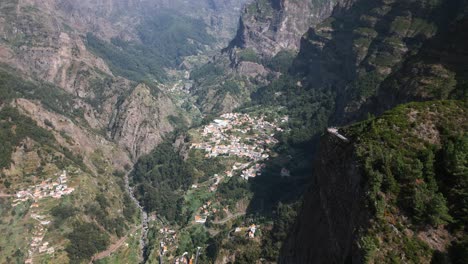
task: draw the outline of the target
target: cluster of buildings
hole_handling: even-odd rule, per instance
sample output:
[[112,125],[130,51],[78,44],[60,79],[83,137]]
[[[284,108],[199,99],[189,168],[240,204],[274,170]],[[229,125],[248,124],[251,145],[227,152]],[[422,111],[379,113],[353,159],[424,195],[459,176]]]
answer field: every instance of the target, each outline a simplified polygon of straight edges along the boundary
[[258,163],[256,164],[243,170],[242,169],[241,176],[242,178],[247,180],[249,178],[259,176],[261,175],[261,172],[265,167],[267,165]]
[[159,233],[163,236],[161,241],[160,242],[160,257],[161,257],[168,252],[168,246],[175,243],[177,238],[177,234],[175,230],[167,228],[168,227],[163,227],[159,229]]
[[[231,170],[226,170],[226,176],[232,177],[235,171],[240,170],[242,178],[247,179],[261,174],[262,165],[257,163],[261,161],[269,158],[269,147],[279,142],[274,137],[274,133],[284,131],[273,123],[266,121],[263,116],[258,118],[249,116],[248,114],[232,113],[228,113],[221,116],[222,119],[217,119],[213,122],[202,129],[201,134],[203,137],[203,142],[197,143],[192,143],[191,148],[206,150],[206,157],[229,156],[235,156],[247,159],[249,163],[238,164],[234,165]],[[288,119],[284,117],[282,121]]]
[[[159,253],[160,263],[164,263],[162,261],[163,256],[168,252],[168,247],[171,247],[176,242],[177,234],[175,230],[170,229],[166,227],[162,227],[164,228],[160,228],[159,233],[163,235],[164,236],[163,240],[160,241],[159,248]],[[189,258],[188,254],[186,251],[182,256],[178,257],[175,258],[173,263],[182,264],[193,264],[195,260],[195,256],[193,255]],[[200,249],[199,247],[198,250]]]
[[242,230],[247,230],[246,235],[248,237],[253,239],[254,237],[255,239],[255,234],[258,227],[257,225],[253,224],[252,224],[247,228],[239,227],[235,228],[234,232],[237,233],[244,231]]
[[[31,206],[32,209],[39,207],[38,200],[49,197],[58,199],[65,195],[71,194],[75,189],[67,186],[67,172],[64,170],[55,182],[50,179],[46,180],[37,185],[28,188],[28,189],[20,191],[16,194],[16,198],[13,202],[13,206],[16,206],[20,203],[31,199],[35,202]],[[45,216],[35,213],[31,213],[30,217],[38,222],[35,226],[29,246],[28,253],[28,257],[25,261],[26,264],[33,263],[34,254],[54,254],[55,250],[54,247],[50,246],[49,242],[43,241],[45,236],[46,228],[52,221],[47,220]]]
[[212,183],[210,187],[210,191],[213,192],[215,192],[217,190],[218,186],[221,181],[222,177],[221,178],[218,174],[214,174],[214,178]]
[[249,228],[248,233],[248,237],[251,238],[255,238],[255,236],[256,228],[257,228],[255,224],[252,224]]
[[[45,198],[50,197],[58,199],[65,195],[71,194],[74,190],[74,188],[68,187],[67,182],[68,181],[67,176],[67,172],[64,170],[60,176],[58,177],[57,181],[52,181],[52,179],[48,179],[44,181],[37,185],[31,187],[25,190],[20,191],[16,194],[16,198],[13,202],[13,206],[15,206],[22,202],[32,199],[36,202],[41,199]],[[37,202],[31,206],[38,207]]]
[[[160,242],[163,244],[161,244],[163,247],[164,243],[174,243],[177,238],[177,234],[175,230],[167,228],[168,227],[162,227],[164,228],[160,228],[159,231],[160,234],[163,235],[164,239],[162,239],[166,242]],[[167,251],[167,246],[166,249]]]
[[211,214],[211,212],[216,213],[217,211],[217,209],[215,208],[211,208],[212,201],[208,201],[204,204],[198,209],[200,213],[194,216],[194,219],[195,223],[204,224],[205,224],[207,219]]
[[189,259],[187,251],[182,256],[178,257],[174,260],[174,264],[194,264],[195,262],[195,257],[193,254]]
[[54,247],[49,246],[49,242],[44,242],[45,230],[45,226],[49,225],[51,221],[47,220],[46,221],[46,217],[35,213],[31,214],[31,218],[35,219],[39,224],[34,226],[35,228],[32,233],[32,237],[29,246],[28,253],[28,257],[25,261],[26,264],[30,264],[33,263],[33,257],[36,252],[40,254],[53,254],[55,251]]

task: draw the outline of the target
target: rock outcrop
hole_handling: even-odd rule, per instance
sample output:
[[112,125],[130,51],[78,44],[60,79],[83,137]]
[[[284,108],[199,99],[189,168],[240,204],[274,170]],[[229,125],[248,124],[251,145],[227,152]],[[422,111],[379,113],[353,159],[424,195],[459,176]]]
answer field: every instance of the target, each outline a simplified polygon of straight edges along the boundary
[[35,102],[21,98],[16,100],[13,105],[18,108],[21,112],[30,117],[42,127],[52,131],[58,143],[66,147],[78,155],[82,156],[86,165],[90,168],[97,170],[94,166],[91,160],[92,154],[98,149],[103,157],[111,162],[116,168],[123,169],[123,165],[131,164],[131,161],[125,152],[117,151],[118,147],[115,143],[110,141],[101,135],[96,135],[93,130],[84,128],[77,124],[71,119],[65,116],[50,111],[41,106],[39,102]]
[[[332,16],[309,30],[302,39],[300,51],[293,70],[299,76],[303,76],[305,85],[314,89],[325,89],[333,91],[337,95],[337,106],[333,122],[341,124],[345,124],[358,118],[365,113],[380,110],[363,107],[368,103],[375,100],[374,96],[380,91],[382,86],[395,87],[395,82],[399,82],[398,72],[405,71],[402,75],[407,75],[413,68],[419,68],[417,72],[439,72],[435,75],[446,76],[450,79],[451,73],[435,64],[423,66],[419,58],[421,53],[426,53],[422,57],[428,58],[433,57],[428,50],[433,40],[446,35],[456,28],[464,25],[463,19],[464,14],[463,1],[456,1],[432,3],[425,1],[372,1],[362,0],[345,2],[334,10]],[[415,93],[410,100],[422,100],[430,98],[420,92],[418,97]],[[394,101],[381,111],[396,105]],[[435,51],[443,47],[439,43]],[[459,37],[458,44],[463,41]]]
[[172,116],[177,116],[180,112],[172,101],[160,91],[156,91],[152,92],[148,86],[140,84],[126,97],[117,102],[118,105],[109,125],[110,137],[117,142],[131,154],[132,159],[136,160],[139,156],[149,153],[157,144],[161,142],[164,135],[174,129],[174,125],[168,120]]
[[252,49],[261,56],[272,57],[282,50],[298,50],[301,36],[312,26],[320,22],[329,16],[338,1],[336,0],[313,1],[309,0],[258,0],[246,5],[241,16],[237,34],[230,44],[231,49],[239,48],[244,49],[248,48]]
[[466,151],[466,121],[467,104],[463,101],[443,101],[443,100],[405,104],[389,111],[380,117],[343,128],[342,132],[350,141],[346,141],[331,133],[323,136],[314,167],[314,173],[310,187],[306,192],[302,209],[280,256],[280,263],[388,263],[389,259],[422,263],[431,263],[442,255],[447,259],[459,260],[459,256],[451,251],[450,247],[465,239],[467,234],[452,227],[458,226],[459,222],[450,220],[461,217],[458,212],[467,206],[459,201],[459,193],[453,191],[467,188],[464,180],[455,175],[448,159],[452,159],[438,154],[450,152],[455,140],[461,144],[456,148],[462,153]]
[[[265,86],[287,71],[289,60],[293,59],[299,49],[301,37],[307,30],[329,16],[336,5],[342,1],[338,0],[323,0],[319,1],[305,0],[256,0],[246,4],[240,18],[236,36],[231,41],[228,46],[222,50],[222,54],[215,57],[209,64],[221,69],[225,72],[213,78],[197,78],[192,93],[199,98],[200,106],[203,111],[212,113],[230,111],[250,101],[250,95],[258,87]],[[236,93],[228,92],[223,85],[226,81],[237,83],[240,91]],[[277,65],[283,63],[287,65]]]
[[313,180],[304,197],[304,203],[295,226],[281,254],[280,263],[359,263],[360,253],[356,246],[357,228],[362,227],[368,220],[369,215],[365,208],[365,181],[358,161],[354,151],[353,142],[346,142],[331,134],[324,136],[314,164],[315,170]]
[[[167,94],[160,93],[155,99],[155,111],[149,109],[154,106],[146,106],[146,111],[130,100],[139,98],[121,98],[135,95],[133,88],[138,84],[115,74],[109,63],[91,52],[87,43],[86,34],[90,33],[106,41],[116,37],[125,41],[140,43],[136,28],[146,16],[153,16],[155,11],[166,9],[178,10],[198,19],[202,17],[210,20],[211,15],[216,16],[223,21],[212,27],[213,35],[227,29],[226,24],[235,24],[231,19],[238,16],[238,6],[242,5],[242,0],[220,2],[215,4],[208,1],[189,3],[182,1],[145,1],[123,0],[88,1],[50,0],[43,1],[31,0],[16,1],[9,0],[0,2],[0,62],[14,69],[25,78],[48,83],[58,86],[75,98],[70,110],[80,109],[87,124],[81,125],[89,126],[97,131],[101,131],[112,128],[111,136],[132,153],[133,158],[150,151],[160,141],[160,137],[174,128],[166,118],[170,116],[179,116],[181,109],[174,104]],[[133,125],[145,123],[152,124],[144,129],[140,126],[139,130],[132,126],[128,126],[116,119],[122,118],[128,121],[133,118],[121,116],[127,110],[139,118],[130,122]],[[124,109],[127,105],[130,109]]]
[[39,3],[24,1],[8,1],[1,4],[3,10],[0,15],[3,22],[0,28],[3,39],[0,44],[8,55],[2,57],[2,62],[8,64],[37,79],[53,83],[71,93],[86,97],[91,93],[86,78],[90,75],[97,75],[97,71],[107,75],[113,75],[103,60],[93,55],[87,50],[79,33],[69,25],[70,21],[63,18],[66,14],[61,14],[50,1],[43,1]]
[[[419,223],[414,214],[418,209],[413,197],[403,201],[384,184],[396,179],[395,188],[412,188],[419,195],[416,185],[429,184],[430,177],[418,170],[412,172],[415,176],[407,183],[410,171],[405,171],[402,176],[398,176],[398,166],[380,165],[402,154],[412,165],[425,160],[419,156],[425,151],[437,153],[450,140],[466,133],[465,119],[466,105],[463,101],[438,101],[397,106],[408,102],[419,101],[457,99],[466,100],[466,53],[462,47],[466,41],[466,1],[371,1],[361,0],[338,6],[330,18],[310,30],[302,39],[301,48],[293,69],[297,76],[303,77],[302,83],[310,89],[331,91],[336,94],[336,107],[329,123],[347,125],[366,118],[370,113],[383,116],[343,129],[352,132],[349,144],[329,135],[322,137],[320,150],[317,154],[310,188],[305,194],[303,207],[280,256],[280,263],[379,263],[390,261],[390,256],[396,260],[429,263],[442,254],[449,254],[450,241],[456,244],[457,236],[462,238],[467,235],[453,233],[439,220],[438,224]],[[449,191],[441,184],[428,191],[425,202],[443,195],[447,201],[448,208],[456,207]],[[444,182],[445,174],[437,171],[438,183]],[[437,212],[437,217],[444,216],[444,210]],[[451,127],[450,131],[443,132],[445,127]],[[435,238],[429,239],[427,234],[433,234]],[[410,246],[421,247],[417,251]],[[429,210],[423,214],[434,213]]]

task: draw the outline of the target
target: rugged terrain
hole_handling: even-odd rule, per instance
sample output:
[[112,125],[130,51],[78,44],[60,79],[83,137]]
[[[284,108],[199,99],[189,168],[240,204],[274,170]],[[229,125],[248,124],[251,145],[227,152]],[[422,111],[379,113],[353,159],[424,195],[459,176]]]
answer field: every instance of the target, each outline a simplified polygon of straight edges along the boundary
[[467,53],[467,0],[416,0],[228,0],[218,1],[114,0],[92,1],[48,0],[4,0],[0,4],[0,229],[6,236],[0,240],[0,263],[85,263],[150,263],[194,261],[201,263],[467,263],[466,213],[467,187]]
[[[136,206],[129,195],[125,178],[133,163],[142,155],[148,153],[161,142],[166,134],[191,124],[194,111],[182,108],[180,93],[168,87],[178,87],[180,73],[175,74],[186,56],[197,56],[214,49],[234,34],[242,1],[198,1],[194,3],[179,1],[133,1],[121,0],[99,1],[59,1],[9,0],[0,2],[0,84],[1,88],[0,107],[2,114],[1,139],[3,143],[0,190],[2,202],[0,227],[7,236],[0,243],[0,262],[43,262],[62,263],[70,261],[76,263],[88,260],[96,253],[109,247],[109,252],[127,238],[132,246],[120,253],[138,263],[140,256],[138,241],[131,240],[141,233]],[[165,35],[164,43],[177,42],[180,49],[186,48],[186,53],[162,57],[158,51],[149,47],[154,44],[153,30]],[[152,61],[132,56],[145,51],[153,53]],[[174,26],[167,31],[164,27],[149,30],[154,23],[166,23]],[[59,175],[68,174],[68,186],[60,183]],[[137,61],[152,69],[133,67],[132,62]],[[186,35],[173,39],[170,30]],[[196,40],[197,33],[204,36],[203,44]],[[99,53],[103,50],[119,52],[116,62],[115,53]],[[169,14],[176,11],[185,15],[177,17]],[[97,241],[92,248],[87,241]],[[45,192],[29,193],[40,188]],[[57,193],[67,193],[59,197]]]
[[[449,155],[460,155],[461,160],[466,150],[466,102],[454,101],[431,101],[424,103],[415,103],[404,105],[385,113],[382,117],[363,122],[346,128],[341,131],[350,141],[344,141],[331,133],[323,137],[316,161],[313,180],[304,200],[304,205],[281,256],[281,263],[299,262],[316,263],[331,259],[335,264],[350,261],[357,263],[367,262],[378,263],[389,261],[419,263],[427,263],[445,258],[460,264],[460,246],[466,238],[463,221],[459,211],[463,204],[454,199],[450,190],[466,188],[466,182],[461,175],[466,173],[463,168],[456,167],[462,171],[454,172]],[[446,152],[453,151],[453,144],[462,144],[457,147],[458,154]],[[450,126],[450,130],[436,129]],[[455,166],[464,166],[462,162]]]
[[[108,136],[117,141],[125,148],[131,150],[131,155],[136,158],[143,153],[147,153],[159,142],[162,135],[173,129],[166,117],[183,115],[183,110],[171,103],[171,97],[162,93],[145,99],[147,104],[152,102],[153,106],[165,108],[151,110],[163,113],[155,119],[149,117],[136,101],[132,102],[131,115],[136,117],[132,124],[132,131],[120,131],[128,118],[124,113],[127,102],[120,100],[130,95],[135,95],[135,89],[140,90],[137,83],[149,78],[166,79],[166,69],[179,67],[175,64],[176,57],[161,58],[159,53],[154,55],[151,63],[142,58],[128,58],[138,52],[154,52],[147,45],[156,45],[150,38],[152,33],[145,31],[154,23],[175,23],[165,10],[176,10],[187,14],[179,28],[174,29],[186,33],[186,23],[197,21],[199,27],[187,30],[198,30],[208,38],[209,34],[213,34],[212,41],[190,47],[186,55],[197,55],[204,44],[214,45],[210,49],[223,42],[235,28],[241,1],[226,1],[218,3],[207,1],[199,1],[188,5],[181,1],[79,1],[12,1],[1,2],[1,32],[0,54],[1,62],[14,68],[28,78],[48,82],[60,87],[76,98],[72,107],[81,108],[90,127],[97,130],[108,131]],[[144,128],[134,131],[134,127],[145,126],[147,121],[158,136],[146,135]],[[115,54],[101,53],[105,49],[125,53],[115,61]],[[132,68],[130,60],[139,61],[149,68]],[[151,12],[158,14],[155,19],[161,18],[159,22],[148,18]],[[188,39],[165,39],[164,41],[184,42]],[[158,91],[157,83],[150,86],[153,92]],[[126,134],[133,134],[134,139],[127,138]],[[136,151],[144,146],[143,151]],[[210,20],[204,22],[200,18]],[[183,49],[181,44],[177,49]]]
[[[286,72],[299,49],[301,37],[307,30],[328,17],[340,1],[329,0],[311,1],[303,1],[263,0],[261,1],[254,1],[246,4],[242,11],[236,35],[225,49],[206,65],[195,71],[193,77],[195,84],[192,92],[198,99],[198,104],[204,112],[228,112],[240,106],[249,102],[251,93],[259,87],[266,85]],[[226,88],[226,83],[230,83],[230,87]],[[205,74],[199,74],[200,70]]]
[[300,39],[306,30],[330,16],[335,6],[340,1],[330,1],[326,0],[314,1],[265,0],[263,1],[255,1],[245,6],[241,16],[238,29],[237,34],[230,44],[229,48],[251,49],[261,57],[274,57],[279,51],[286,50],[299,50],[300,46]]
[[[335,109],[330,116],[331,125],[348,124],[367,118],[372,114],[384,116],[343,128],[342,133],[351,141],[344,141],[332,134],[323,136],[317,156],[310,188],[304,198],[304,206],[282,252],[281,262],[321,262],[330,259],[337,263],[350,262],[354,263],[387,261],[423,263],[451,258],[454,263],[463,262],[466,234],[458,227],[458,203],[450,198],[452,194],[444,192],[450,189],[451,167],[440,156],[456,140],[464,141],[466,131],[465,122],[466,102],[438,101],[401,106],[388,112],[392,107],[412,101],[459,99],[466,100],[466,68],[463,62],[466,54],[458,45],[467,41],[463,29],[466,25],[466,1],[429,3],[425,1],[402,2],[398,1],[357,1],[352,5],[336,10],[331,17],[308,32],[303,38],[300,52],[294,66],[304,84],[313,89],[332,90],[336,97]],[[463,189],[466,173],[463,168],[458,180]],[[400,166],[391,161],[402,157]],[[416,168],[419,163],[425,163],[424,169]],[[353,24],[349,21],[361,21]]]

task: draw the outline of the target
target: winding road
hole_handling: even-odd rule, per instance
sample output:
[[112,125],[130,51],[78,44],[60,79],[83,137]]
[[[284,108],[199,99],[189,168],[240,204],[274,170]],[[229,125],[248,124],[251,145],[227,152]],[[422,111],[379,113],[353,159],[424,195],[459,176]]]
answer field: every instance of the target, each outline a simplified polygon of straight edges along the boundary
[[246,214],[246,212],[238,212],[240,213],[233,214],[221,220],[217,221],[214,221],[211,223],[216,224],[223,224],[230,220]]

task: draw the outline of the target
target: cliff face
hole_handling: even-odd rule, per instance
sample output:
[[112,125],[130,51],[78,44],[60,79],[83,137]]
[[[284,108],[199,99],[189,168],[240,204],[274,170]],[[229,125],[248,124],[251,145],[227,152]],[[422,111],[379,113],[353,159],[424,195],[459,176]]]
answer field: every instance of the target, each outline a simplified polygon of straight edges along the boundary
[[70,92],[83,97],[92,97],[93,89],[88,80],[105,75],[114,77],[108,65],[100,58],[91,53],[86,45],[85,34],[90,33],[108,42],[112,38],[118,38],[122,40],[137,44],[141,42],[141,35],[137,29],[146,19],[151,17],[161,10],[176,10],[189,17],[203,18],[218,42],[226,41],[231,35],[238,16],[239,8],[242,4],[242,0],[221,2],[214,4],[209,1],[204,1],[188,4],[181,1],[136,1],[126,0],[84,1],[50,0],[46,1],[26,0],[17,1],[7,0],[0,3],[0,33],[3,37],[0,41],[0,61],[13,66],[24,73],[57,85]]
[[[447,99],[466,100],[466,53],[462,47],[466,42],[466,1],[367,1],[363,0],[336,8],[332,16],[308,32],[301,41],[301,48],[293,69],[309,89],[333,91],[336,95],[336,107],[330,121],[333,124],[350,124],[363,119],[370,113],[383,116],[342,129],[342,133],[351,140],[348,144],[331,135],[322,136],[320,150],[316,157],[311,186],[304,196],[304,205],[289,238],[283,248],[280,263],[381,263],[395,261],[426,263],[442,258],[460,260],[452,253],[466,237],[464,231],[455,231],[452,227],[457,225],[458,212],[460,205],[444,183],[455,181],[466,189],[465,181],[452,175],[442,157],[454,140],[464,149],[466,103]],[[413,103],[396,107],[409,101],[445,100],[423,103]]]
[[298,50],[301,36],[306,32],[309,27],[320,22],[325,18],[329,16],[335,5],[338,1],[332,0],[311,1],[309,0],[293,1],[287,0],[259,0],[245,6],[241,16],[238,31],[235,39],[231,42],[231,46],[243,49],[252,49],[258,54],[262,56],[272,57],[282,50]]
[[3,51],[1,56],[2,62],[13,66],[25,73],[39,79],[54,83],[71,93],[88,93],[91,92],[75,82],[83,79],[82,75],[92,73],[96,76],[96,70],[108,75],[112,75],[106,64],[100,59],[88,52],[79,34],[71,28],[54,7],[48,7],[53,3],[41,1],[41,5],[24,1],[6,1],[1,4],[2,9],[1,16],[2,22],[1,33],[3,37],[0,45]]
[[355,154],[353,144],[342,140],[330,134],[323,137],[321,143],[314,166],[315,168],[313,180],[304,197],[304,203],[298,219],[284,248],[281,255],[280,263],[344,263],[351,260],[355,263],[359,263],[360,253],[356,246],[357,233],[356,229],[365,225],[369,215],[365,207],[365,190],[364,179],[359,163]]
[[221,49],[233,38],[237,29],[239,19],[239,15],[244,4],[252,0],[213,0],[191,1],[176,1],[168,0],[154,2],[150,0],[149,2],[157,5],[161,8],[167,8],[179,11],[183,14],[202,19],[209,26],[209,30],[217,40],[216,48]]
[[[330,15],[336,6],[344,8],[350,5],[354,1],[326,0],[256,0],[246,3],[241,15],[236,35],[225,49],[210,62],[206,68],[214,66],[220,73],[215,73],[213,78],[194,78],[195,82],[192,92],[198,99],[199,105],[204,112],[223,112],[230,111],[250,101],[251,94],[258,88],[267,85],[287,72],[299,49],[301,37],[310,28],[321,22]],[[223,85],[227,82],[236,83],[237,88],[235,93]]]
[[[435,3],[428,1],[368,1],[364,0],[338,7],[330,18],[308,31],[302,40],[301,49],[293,71],[304,77],[305,84],[316,89],[322,88],[334,91],[337,95],[337,109],[332,121],[343,124],[354,120],[371,109],[363,107],[367,102],[376,101],[375,96],[384,85],[395,87],[394,80],[398,78],[398,72],[404,71],[403,75],[410,75],[410,68],[417,68],[421,75],[429,71],[431,67],[436,67],[431,71],[436,72],[439,66],[433,61],[431,66],[417,61],[418,55],[427,58],[433,57],[428,50],[432,40],[446,34],[456,28],[457,20],[464,15],[463,8],[463,1],[443,1]],[[415,92],[410,100],[430,98],[420,92],[418,97]],[[440,45],[432,50],[442,51],[444,47]],[[439,75],[451,75],[447,72]],[[409,88],[405,91],[416,91]],[[440,74],[445,70],[440,68]],[[463,42],[458,39],[458,43]]]
[[457,18],[447,25],[447,29],[440,32],[426,43],[421,49],[419,53],[410,58],[389,78],[383,82],[373,98],[359,109],[357,114],[361,114],[366,111],[374,111],[380,109],[388,109],[400,103],[415,101],[421,101],[438,99],[457,98],[461,98],[467,94],[466,85],[468,81],[467,77],[468,69],[465,62],[468,58],[464,47],[468,40],[468,34],[465,29],[468,25],[468,20],[466,10],[468,6],[465,1],[465,4],[461,4],[458,10]]
[[[466,233],[458,228],[464,216],[459,211],[467,207],[459,200],[468,187],[464,178],[455,175],[466,170],[466,165],[459,164],[455,172],[449,160],[466,151],[466,101],[431,101],[423,103],[413,103],[400,106],[386,113],[381,117],[344,128],[340,133],[349,138],[349,143],[330,133],[322,137],[320,149],[317,155],[312,183],[305,195],[303,207],[280,256],[280,263],[386,263],[392,260],[430,263],[442,255],[455,261],[459,261],[460,256],[453,253],[453,249],[466,238]],[[451,144],[460,144],[454,151]],[[460,153],[447,156],[447,152]]]
[[[30,263],[34,262],[73,263],[89,262],[93,255],[113,244],[110,250],[116,250],[130,233],[134,234],[141,224],[136,206],[128,194],[125,175],[138,158],[154,149],[167,133],[190,124],[185,111],[180,106],[182,102],[174,100],[172,90],[163,92],[159,88],[173,86],[161,84],[179,73],[158,82],[149,77],[153,69],[165,74],[174,71],[180,62],[158,63],[153,60],[168,60],[149,53],[157,49],[153,45],[163,31],[168,40],[160,44],[182,58],[198,54],[215,48],[232,37],[243,0],[210,1],[122,0],[77,1],[71,0],[1,0],[0,6],[0,140],[4,146],[0,150],[0,230],[6,237],[0,241],[0,263]],[[116,252],[132,263],[139,263],[139,246],[129,240],[125,252]],[[116,70],[116,65],[127,70],[130,63],[146,78],[132,78]],[[22,191],[29,194],[19,201],[16,194]],[[64,178],[58,179],[59,175],[67,175],[68,184],[63,184]],[[205,42],[194,40],[192,36],[209,39]],[[150,85],[138,84],[142,79],[149,80]],[[95,41],[95,46],[90,46],[90,39]]]
[[[86,14],[90,17],[85,24],[74,20],[75,12],[86,13],[85,3],[67,5],[65,1],[7,1],[0,4],[2,9],[0,30],[3,37],[0,43],[0,61],[19,71],[23,75],[29,78],[50,83],[61,88],[71,95],[77,97],[76,107],[84,107],[90,115],[88,120],[93,128],[103,128],[108,121],[109,109],[106,105],[109,98],[102,96],[106,93],[111,94],[124,92],[130,89],[132,85],[129,81],[114,76],[105,62],[100,58],[89,52],[82,37],[83,33],[93,29],[92,23],[100,24],[103,30],[112,23],[102,14],[97,14],[97,6],[87,6],[96,12]],[[117,31],[119,27],[115,26],[107,32],[112,35],[113,29]],[[83,18],[80,14],[76,16]]]
[[[181,111],[177,108],[173,102],[160,91],[154,92],[157,95],[153,95],[149,87],[143,84],[136,87],[127,97],[123,98],[121,102],[117,102],[117,108],[113,116],[109,125],[110,137],[130,153],[132,158],[135,160],[141,155],[149,153],[156,145],[162,141],[162,137],[169,132],[173,131],[175,125],[169,121],[171,117],[178,117]],[[181,117],[184,122],[189,122],[185,117]]]
[[[174,105],[167,94],[162,93],[155,98],[152,106],[145,108],[130,102],[131,97],[124,103],[118,104],[119,98],[134,94],[135,83],[115,74],[113,65],[99,57],[101,54],[91,53],[85,34],[90,33],[107,42],[112,38],[117,38],[130,43],[141,43],[140,35],[135,32],[144,19],[153,16],[153,12],[166,9],[178,9],[190,16],[209,19],[214,14],[224,21],[212,26],[212,33],[222,31],[226,34],[229,23],[235,23],[230,20],[238,15],[235,6],[241,5],[242,1],[226,1],[215,4],[205,1],[188,4],[181,1],[144,1],[122,0],[88,1],[50,0],[45,1],[27,0],[14,1],[8,0],[0,2],[0,63],[16,70],[23,77],[50,83],[59,87],[75,98],[70,109],[80,109],[84,114],[86,125],[101,132],[112,128],[112,138],[116,140],[130,152],[133,158],[149,152],[159,141],[161,136],[174,128],[166,118],[173,116],[178,116],[183,110]],[[152,124],[146,129],[135,129],[135,127],[123,125],[118,119],[124,119],[133,125],[143,124]],[[159,104],[164,107],[155,107],[155,112],[149,113],[148,109]],[[133,114],[122,118],[122,113],[129,111]],[[149,129],[157,131],[150,133]]]

